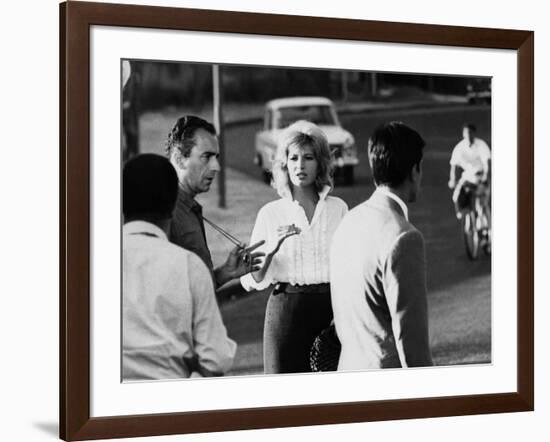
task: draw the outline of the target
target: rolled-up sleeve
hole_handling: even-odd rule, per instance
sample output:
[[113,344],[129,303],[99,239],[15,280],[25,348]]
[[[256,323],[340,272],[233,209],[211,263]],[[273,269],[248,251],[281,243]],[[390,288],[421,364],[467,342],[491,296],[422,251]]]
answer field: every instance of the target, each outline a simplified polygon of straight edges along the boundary
[[198,360],[199,365],[214,374],[220,375],[228,371],[232,366],[236,350],[236,343],[228,337],[215,296],[212,279],[205,265],[198,256],[190,255],[189,260],[189,271],[190,287],[193,304],[193,333],[194,347]]
[[421,233],[415,230],[402,233],[395,242],[387,258],[384,282],[387,303],[391,317],[393,332],[396,346],[402,367],[433,366],[429,344],[429,333],[426,285],[424,240]]

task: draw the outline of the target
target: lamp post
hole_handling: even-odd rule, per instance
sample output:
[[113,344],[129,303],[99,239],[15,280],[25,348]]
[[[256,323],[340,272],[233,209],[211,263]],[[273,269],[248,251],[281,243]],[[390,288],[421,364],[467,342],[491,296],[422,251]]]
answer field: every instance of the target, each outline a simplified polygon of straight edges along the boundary
[[220,208],[226,208],[226,188],[225,183],[226,179],[225,168],[226,167],[225,160],[224,131],[223,117],[222,113],[223,101],[223,88],[221,74],[221,67],[214,63],[212,68],[213,82],[213,115],[214,125],[218,134],[219,148],[219,155],[220,171],[218,175],[218,193],[219,195],[218,204]]

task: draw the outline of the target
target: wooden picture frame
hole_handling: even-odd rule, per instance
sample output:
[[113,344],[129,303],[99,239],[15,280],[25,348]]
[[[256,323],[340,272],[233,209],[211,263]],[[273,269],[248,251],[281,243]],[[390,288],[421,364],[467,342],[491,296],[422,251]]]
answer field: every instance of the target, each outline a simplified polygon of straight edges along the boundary
[[[528,31],[506,30],[324,18],[96,3],[70,1],[60,4],[60,319],[60,438],[67,440],[111,438],[341,423],[523,411],[533,410],[534,404],[534,262],[534,166],[534,33]],[[518,250],[517,263],[517,391],[464,396],[257,408],[94,418],[90,417],[90,104],[90,29],[93,25],[216,32],[398,43],[407,43],[482,48],[508,49],[517,51],[518,62],[517,133],[518,188],[517,231]]]

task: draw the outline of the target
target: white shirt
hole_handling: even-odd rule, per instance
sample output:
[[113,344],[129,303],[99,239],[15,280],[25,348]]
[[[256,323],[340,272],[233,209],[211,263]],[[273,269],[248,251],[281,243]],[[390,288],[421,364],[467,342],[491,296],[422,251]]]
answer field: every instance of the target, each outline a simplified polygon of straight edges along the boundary
[[227,335],[215,297],[211,275],[202,260],[193,253],[169,242],[164,232],[155,225],[140,220],[123,225],[123,298],[122,302],[123,316],[123,380],[168,379],[189,377],[192,373],[184,359],[197,359],[200,366],[211,372],[222,374],[231,368],[237,345]]
[[479,182],[480,177],[483,173],[488,171],[489,163],[491,156],[491,151],[487,144],[480,138],[474,138],[472,146],[469,145],[469,141],[465,139],[462,140],[454,147],[450,161],[451,166],[458,166],[463,169],[463,179],[474,183]]
[[348,209],[346,203],[338,197],[327,196],[330,189],[328,185],[320,194],[311,223],[309,223],[304,210],[301,205],[290,197],[285,197],[267,204],[260,209],[251,237],[250,244],[265,239],[265,244],[257,249],[267,253],[271,252],[276,246],[278,239],[277,229],[281,226],[294,224],[301,230],[300,234],[294,235],[286,239],[278,252],[274,257],[264,279],[258,284],[250,273],[241,277],[241,283],[246,290],[263,290],[271,284],[279,282],[287,282],[294,285],[308,285],[329,282],[329,257],[331,240],[335,230]]

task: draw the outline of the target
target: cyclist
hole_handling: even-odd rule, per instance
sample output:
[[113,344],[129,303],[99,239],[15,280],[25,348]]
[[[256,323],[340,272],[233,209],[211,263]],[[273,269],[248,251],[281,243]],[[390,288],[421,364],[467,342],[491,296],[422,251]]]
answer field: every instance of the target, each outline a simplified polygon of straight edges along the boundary
[[[478,196],[484,213],[487,224],[483,227],[488,229],[490,225],[490,172],[491,152],[489,147],[485,141],[475,136],[476,132],[476,127],[472,124],[465,124],[463,127],[463,139],[457,144],[453,150],[450,162],[450,175],[448,184],[449,188],[454,189],[453,198],[457,218],[461,219],[463,215],[463,211],[468,208],[472,200],[471,199],[474,194]],[[463,172],[457,181],[457,173],[459,169]]]

